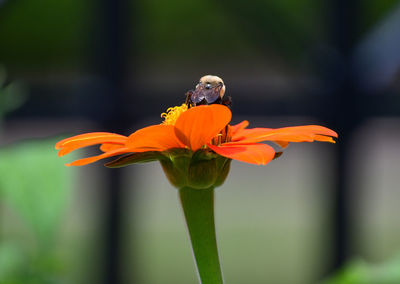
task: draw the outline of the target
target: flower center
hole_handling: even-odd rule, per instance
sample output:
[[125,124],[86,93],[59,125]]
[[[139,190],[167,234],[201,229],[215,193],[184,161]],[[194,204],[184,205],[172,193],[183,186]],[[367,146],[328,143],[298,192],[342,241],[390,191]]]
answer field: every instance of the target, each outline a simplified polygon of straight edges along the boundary
[[161,114],[161,118],[164,118],[163,124],[168,125],[175,125],[176,122],[180,115],[188,109],[188,106],[185,104],[180,105],[182,106],[177,106],[168,108],[165,112]]
[[231,127],[229,124],[225,127],[224,127],[220,133],[212,139],[211,144],[219,146],[223,143],[226,143],[231,141],[232,139]]

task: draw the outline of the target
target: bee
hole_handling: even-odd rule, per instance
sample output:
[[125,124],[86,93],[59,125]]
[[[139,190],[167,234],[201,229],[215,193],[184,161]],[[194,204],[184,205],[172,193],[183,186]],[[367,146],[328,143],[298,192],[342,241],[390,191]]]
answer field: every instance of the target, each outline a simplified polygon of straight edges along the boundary
[[199,83],[196,85],[195,90],[191,90],[186,93],[186,104],[190,107],[194,107],[200,105],[218,104],[222,104],[230,107],[232,103],[231,96],[225,97],[224,96],[226,88],[224,82],[220,77],[211,75],[207,75],[200,78]]

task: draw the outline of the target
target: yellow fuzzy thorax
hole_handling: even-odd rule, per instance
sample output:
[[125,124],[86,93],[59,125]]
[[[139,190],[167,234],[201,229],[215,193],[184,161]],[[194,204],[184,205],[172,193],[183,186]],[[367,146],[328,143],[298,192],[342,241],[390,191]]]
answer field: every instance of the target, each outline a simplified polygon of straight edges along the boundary
[[177,106],[168,108],[165,112],[161,114],[161,117],[165,119],[164,120],[162,124],[169,125],[175,125],[176,121],[180,115],[188,109],[188,106],[185,104],[180,105],[182,106]]

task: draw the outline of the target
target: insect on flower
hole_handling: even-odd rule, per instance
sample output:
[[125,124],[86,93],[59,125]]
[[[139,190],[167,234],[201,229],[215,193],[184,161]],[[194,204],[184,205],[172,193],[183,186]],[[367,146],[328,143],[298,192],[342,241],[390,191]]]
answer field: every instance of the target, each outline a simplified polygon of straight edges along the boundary
[[186,100],[185,104],[189,106],[189,107],[201,105],[218,104],[222,104],[230,107],[232,102],[231,101],[231,96],[225,97],[224,96],[226,89],[225,85],[223,81],[220,77],[212,75],[207,75],[200,78],[199,82],[196,86],[195,90],[191,90],[186,93]]
[[60,157],[77,149],[94,145],[100,145],[100,149],[103,153],[96,156],[85,158],[72,162],[67,166],[80,166],[92,163],[105,158],[124,155],[116,160],[105,165],[112,167],[119,167],[134,163],[154,161],[160,161],[168,177],[173,185],[179,187],[188,185],[201,188],[208,186],[222,183],[229,171],[230,160],[236,160],[252,164],[264,165],[281,155],[281,151],[276,151],[273,147],[262,142],[270,141],[280,146],[282,150],[288,146],[290,142],[310,142],[317,141],[335,143],[332,137],[338,137],[336,132],[323,126],[311,125],[287,127],[274,129],[270,128],[258,128],[248,129],[249,121],[244,121],[235,125],[230,125],[232,113],[223,100],[225,85],[219,77],[207,75],[201,78],[196,90],[189,94],[185,104],[171,108],[161,115],[164,119],[163,123],[142,128],[128,136],[104,132],[97,132],[82,134],[59,141],[56,145]]

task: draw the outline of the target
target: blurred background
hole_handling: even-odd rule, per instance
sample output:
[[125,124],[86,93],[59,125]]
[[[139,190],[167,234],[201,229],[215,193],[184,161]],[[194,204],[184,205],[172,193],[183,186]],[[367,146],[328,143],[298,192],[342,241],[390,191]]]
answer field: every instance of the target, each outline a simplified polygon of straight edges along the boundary
[[222,264],[227,283],[273,283],[277,284],[338,283],[400,283],[400,225],[399,221],[400,179],[400,2],[393,0],[336,0],[206,1],[40,0],[0,0],[0,283],[139,283],[143,284],[198,283],[176,191],[167,181],[157,163],[138,165],[116,170],[106,169],[99,163],[79,168],[67,168],[63,164],[92,153],[90,149],[59,159],[54,148],[55,142],[65,137],[91,131],[105,131],[128,134],[141,127],[161,122],[160,114],[168,108],[183,103],[185,91],[193,88],[202,75],[212,74],[222,77],[233,100],[233,124],[248,119],[252,126],[275,127],[309,124],[320,124],[336,130],[340,136],[338,144],[311,143],[292,144],[281,158],[264,167],[233,162],[229,178],[216,193],[216,222]]

